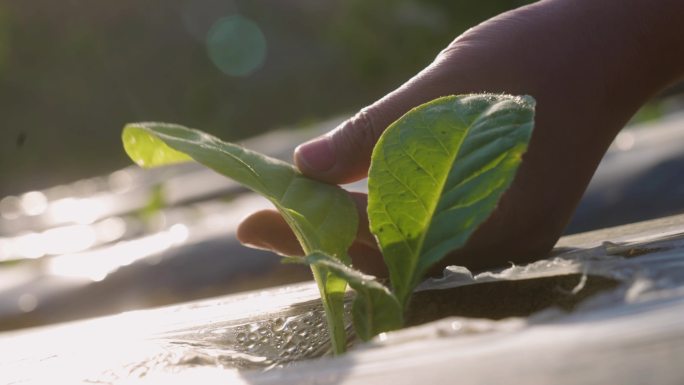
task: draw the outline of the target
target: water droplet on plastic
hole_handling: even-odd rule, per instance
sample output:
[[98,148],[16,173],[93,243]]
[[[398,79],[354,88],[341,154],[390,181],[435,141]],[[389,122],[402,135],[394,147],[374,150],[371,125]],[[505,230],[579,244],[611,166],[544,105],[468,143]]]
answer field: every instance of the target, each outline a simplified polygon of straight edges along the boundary
[[272,330],[275,331],[282,330],[285,326],[285,319],[281,317],[278,318],[274,320]]
[[247,338],[246,333],[242,332],[240,332],[239,334],[238,332],[236,339],[238,343],[243,344],[246,340]]

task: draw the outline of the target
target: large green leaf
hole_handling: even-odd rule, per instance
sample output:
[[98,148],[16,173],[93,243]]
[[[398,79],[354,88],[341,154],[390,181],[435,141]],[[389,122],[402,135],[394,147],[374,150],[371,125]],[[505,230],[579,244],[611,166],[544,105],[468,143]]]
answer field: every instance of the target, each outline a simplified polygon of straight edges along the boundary
[[355,332],[362,340],[366,341],[380,333],[398,329],[403,325],[403,315],[401,306],[399,302],[389,289],[380,283],[372,276],[364,274],[342,263],[338,260],[322,253],[315,253],[307,256],[306,262],[314,266],[324,267],[334,274],[347,281],[356,293],[352,308],[352,315]]
[[368,212],[371,231],[377,237],[389,270],[393,289],[401,303],[405,306],[413,289],[428,269],[443,258],[446,254],[463,246],[474,231],[495,209],[500,197],[512,181],[530,138],[534,119],[534,98],[504,95],[477,94],[440,98],[415,108],[394,123],[384,132],[373,151],[369,176],[369,191]]
[[[192,159],[242,184],[269,199],[284,217],[296,235],[307,255],[317,251],[331,255],[345,263],[350,263],[347,250],[356,236],[358,218],[355,206],[350,196],[339,187],[315,181],[302,175],[291,165],[219,139],[203,132],[177,125],[161,123],[136,123],[125,126],[122,136],[125,150],[134,162],[144,167],[152,167],[186,161]],[[324,268],[312,266],[312,270],[321,292],[336,350],[344,349],[346,342],[342,320],[344,295],[346,284],[343,279],[331,274]]]

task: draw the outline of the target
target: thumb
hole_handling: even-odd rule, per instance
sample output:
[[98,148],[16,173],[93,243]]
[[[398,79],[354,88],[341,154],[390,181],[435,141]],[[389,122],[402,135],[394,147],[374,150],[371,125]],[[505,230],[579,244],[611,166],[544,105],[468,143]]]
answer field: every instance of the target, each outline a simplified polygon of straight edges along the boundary
[[437,80],[441,71],[435,71],[435,62],[427,68],[396,90],[361,111],[326,134],[300,145],[295,149],[294,158],[296,164],[302,173],[315,179],[336,184],[347,183],[361,179],[367,176],[372,150],[383,131],[392,123],[412,108],[435,98],[449,94],[442,87],[436,86],[446,84]]

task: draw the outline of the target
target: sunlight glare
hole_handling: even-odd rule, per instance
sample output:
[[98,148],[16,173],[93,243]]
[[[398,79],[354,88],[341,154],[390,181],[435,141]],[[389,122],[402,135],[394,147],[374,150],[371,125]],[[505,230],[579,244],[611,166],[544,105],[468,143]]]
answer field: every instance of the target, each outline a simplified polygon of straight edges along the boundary
[[160,253],[174,246],[180,245],[188,239],[189,233],[187,226],[180,224],[175,224],[165,231],[152,235],[129,241],[122,241],[114,245],[87,252],[58,256],[48,261],[48,272],[54,275],[85,278],[95,281],[101,281],[109,274],[124,266],[129,265],[134,262]]
[[0,238],[0,260],[27,259],[39,258],[45,255],[56,255],[80,252],[88,249],[98,244],[112,242],[121,238],[126,233],[126,222],[117,216],[91,225],[73,225],[61,226],[37,233],[32,232],[9,238]]
[[40,237],[40,242],[43,247],[44,254],[51,254],[56,255],[61,254],[72,253],[88,249],[94,245],[96,240],[96,235],[92,226],[82,225],[71,225],[50,229],[43,232]]
[[17,304],[19,308],[22,312],[31,312],[36,308],[38,304],[38,300],[36,296],[32,294],[28,293],[23,293],[18,299]]
[[92,223],[103,215],[107,210],[107,206],[103,200],[98,198],[65,198],[54,202],[48,207],[48,212],[54,222],[61,223],[69,223],[88,224]]
[[22,258],[33,259],[39,258],[45,255],[44,245],[40,241],[40,235],[35,233],[26,233],[28,234],[21,235],[15,238],[13,243],[10,247],[11,254]]
[[118,194],[124,193],[128,191],[132,188],[134,184],[134,180],[132,174],[129,170],[124,169],[122,170],[118,170],[110,174],[108,178],[108,183],[109,187],[113,193]]
[[93,225],[96,236],[98,241],[102,243],[106,243],[115,241],[119,239],[125,235],[127,227],[126,221],[119,217],[112,217],[104,220]]
[[8,196],[1,199],[0,202],[0,215],[3,219],[10,220],[16,219],[21,216],[21,208],[20,210],[21,201],[18,197],[14,196]]
[[619,150],[624,151],[629,151],[634,147],[635,143],[635,138],[633,134],[628,132],[620,132],[617,136],[614,141],[615,145]]
[[47,206],[47,200],[46,196],[42,193],[38,191],[33,191],[25,193],[20,197],[21,201],[20,205],[25,215],[30,216],[36,216],[42,214],[46,210]]
[[253,21],[241,15],[233,15],[219,19],[207,33],[206,43],[208,56],[215,66],[227,75],[239,77],[246,76],[261,68],[266,58],[267,48],[266,39],[260,27]]

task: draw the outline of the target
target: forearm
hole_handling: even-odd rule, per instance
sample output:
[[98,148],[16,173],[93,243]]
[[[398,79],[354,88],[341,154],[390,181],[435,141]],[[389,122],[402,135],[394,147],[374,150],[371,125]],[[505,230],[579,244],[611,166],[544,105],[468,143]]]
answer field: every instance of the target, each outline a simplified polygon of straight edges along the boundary
[[590,7],[590,12],[595,13],[593,23],[596,33],[603,42],[603,80],[606,91],[604,107],[629,116],[645,102],[662,89],[682,78],[684,74],[684,0],[601,0],[597,1],[581,0]]
[[619,59],[623,60],[625,65],[633,64],[632,68],[634,72],[626,75],[643,80],[654,88],[646,91],[654,92],[668,85],[684,76],[684,2],[680,0],[602,0],[615,8],[619,21],[621,30],[629,37],[630,41],[623,41],[622,49],[627,55]]

